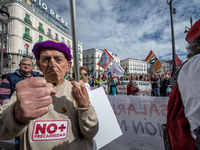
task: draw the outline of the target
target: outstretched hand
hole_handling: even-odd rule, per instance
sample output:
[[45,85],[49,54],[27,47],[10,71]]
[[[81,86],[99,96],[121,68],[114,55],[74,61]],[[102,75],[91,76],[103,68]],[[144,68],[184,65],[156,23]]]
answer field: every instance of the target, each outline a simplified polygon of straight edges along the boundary
[[47,82],[44,78],[38,77],[33,77],[35,78],[27,79],[23,80],[17,83],[16,88],[17,101],[14,108],[14,116],[16,121],[21,124],[25,124],[29,122],[30,120],[35,119],[42,116],[47,113],[49,109],[48,106],[48,105],[52,103],[52,99],[51,94],[56,94],[56,92],[52,84]]

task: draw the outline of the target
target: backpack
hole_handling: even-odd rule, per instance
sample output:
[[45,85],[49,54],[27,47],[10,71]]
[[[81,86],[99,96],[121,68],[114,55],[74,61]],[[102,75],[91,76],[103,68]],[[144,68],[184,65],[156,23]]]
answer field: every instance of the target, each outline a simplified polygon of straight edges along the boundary
[[[190,125],[187,118],[185,116],[184,110],[184,106],[182,101],[180,92],[178,87],[178,83],[176,83],[169,95],[169,99],[167,109],[167,123],[162,125],[161,125],[163,132],[163,137],[165,148],[167,150],[195,150],[197,149],[195,146],[195,141],[193,137],[191,136]],[[179,69],[175,74],[175,81],[177,81],[178,74],[183,65],[179,68]],[[187,62],[189,59],[186,61]]]

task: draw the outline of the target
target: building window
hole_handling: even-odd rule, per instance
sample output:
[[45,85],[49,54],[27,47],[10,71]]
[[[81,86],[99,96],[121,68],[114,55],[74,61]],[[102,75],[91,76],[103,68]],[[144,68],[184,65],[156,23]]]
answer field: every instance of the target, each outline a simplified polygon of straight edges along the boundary
[[39,35],[39,39],[38,42],[43,42],[43,36]]
[[29,16],[26,12],[25,15],[24,21],[30,24],[31,26],[32,24],[32,23],[30,19],[30,14]]
[[52,39],[51,29],[48,28],[48,30],[47,35],[51,37]]
[[59,41],[58,35],[59,34],[55,33],[55,40]]
[[39,30],[44,33],[43,24],[39,23],[38,30]]
[[78,49],[78,52],[81,52],[81,47],[79,45]]
[[25,38],[31,40],[32,40],[32,37],[30,35],[30,30],[29,29],[25,27],[25,33],[23,34],[23,38]]
[[81,57],[79,53],[79,61],[81,61]]
[[67,41],[67,45],[70,49],[70,41]]
[[64,38],[62,36],[61,41],[63,43],[65,43]]
[[26,44],[24,46],[25,51],[23,53],[24,55],[28,55],[29,46],[30,45]]

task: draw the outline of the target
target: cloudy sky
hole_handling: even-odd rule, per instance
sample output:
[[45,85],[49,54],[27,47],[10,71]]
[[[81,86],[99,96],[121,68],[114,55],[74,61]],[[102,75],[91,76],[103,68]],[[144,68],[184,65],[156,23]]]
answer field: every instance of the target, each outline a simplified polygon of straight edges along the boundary
[[[151,50],[153,51],[158,59],[172,60],[172,54],[171,31],[170,13],[169,6],[165,0],[76,0],[76,12],[77,30],[78,40],[83,43],[83,50],[92,48],[105,49],[117,54],[121,60],[128,58],[131,58],[144,60],[150,51]],[[173,17],[174,23],[175,47],[178,57],[182,60],[186,60],[187,50],[186,51],[187,43],[185,40],[186,33],[184,33],[186,26],[190,28],[190,16],[191,16],[194,24],[200,17],[200,0],[172,0],[173,8],[176,8],[176,13]],[[71,28],[70,15],[69,0],[42,0],[42,2],[52,9],[69,23],[69,33],[71,36]]]

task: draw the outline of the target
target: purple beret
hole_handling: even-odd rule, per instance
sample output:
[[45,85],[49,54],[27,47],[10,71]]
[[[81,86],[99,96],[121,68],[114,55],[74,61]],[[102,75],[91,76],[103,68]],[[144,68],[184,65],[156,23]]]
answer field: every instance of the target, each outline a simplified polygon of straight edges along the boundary
[[66,44],[60,42],[53,40],[55,41],[52,41],[48,40],[50,41],[39,42],[35,44],[32,50],[33,53],[36,59],[39,60],[40,56],[40,52],[43,50],[48,49],[54,49],[60,51],[64,53],[68,61],[71,61],[71,57],[72,59],[70,48],[68,48]]

